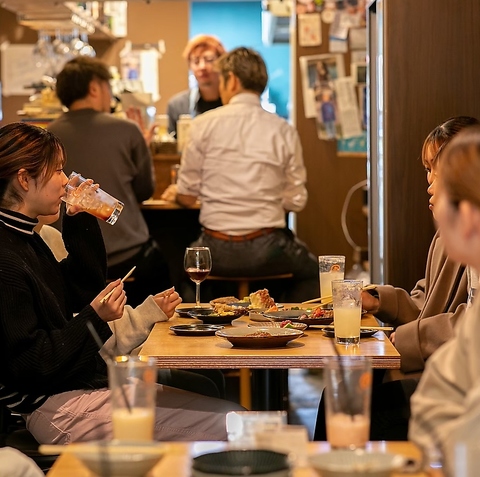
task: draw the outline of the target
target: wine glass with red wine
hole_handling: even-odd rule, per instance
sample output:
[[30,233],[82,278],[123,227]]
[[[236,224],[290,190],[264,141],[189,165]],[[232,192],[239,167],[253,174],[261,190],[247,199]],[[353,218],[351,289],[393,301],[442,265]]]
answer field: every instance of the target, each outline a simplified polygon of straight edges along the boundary
[[185,252],[184,261],[184,268],[190,278],[196,285],[196,307],[200,307],[200,283],[205,280],[211,271],[212,263],[210,249],[207,247],[188,247]]

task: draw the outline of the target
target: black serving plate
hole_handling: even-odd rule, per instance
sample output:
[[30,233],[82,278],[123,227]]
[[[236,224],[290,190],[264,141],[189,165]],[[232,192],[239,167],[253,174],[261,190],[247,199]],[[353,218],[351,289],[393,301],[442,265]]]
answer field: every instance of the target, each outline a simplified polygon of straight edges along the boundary
[[205,324],[192,324],[188,325],[181,325],[171,326],[170,329],[172,331],[177,335],[182,336],[204,336],[215,335],[215,332],[222,329],[224,327],[219,325]]
[[[365,338],[373,336],[379,330],[373,330],[365,329],[360,331],[360,338]],[[334,330],[329,328],[323,328],[319,327],[316,329],[320,329],[323,332],[325,336],[332,338],[334,338]]]
[[198,309],[190,311],[189,316],[201,320],[205,324],[231,324],[231,321],[243,315],[243,311],[241,309],[227,313],[219,314],[211,310],[201,310]]
[[289,464],[288,455],[268,450],[253,449],[255,450],[231,450],[201,455],[193,459],[192,465],[192,469],[202,472],[209,475],[216,474],[235,476],[239,476],[263,474],[285,471],[289,470]]
[[209,312],[213,312],[213,308],[211,307],[180,307],[182,308],[178,308],[174,311],[182,318],[190,318],[193,316],[189,313],[196,310],[197,311],[209,310]]

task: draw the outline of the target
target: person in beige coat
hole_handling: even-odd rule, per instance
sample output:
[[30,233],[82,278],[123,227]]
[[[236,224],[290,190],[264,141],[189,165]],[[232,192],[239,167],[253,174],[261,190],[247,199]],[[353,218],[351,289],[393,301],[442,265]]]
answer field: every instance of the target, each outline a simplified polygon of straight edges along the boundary
[[[461,445],[467,442],[478,442],[480,438],[480,348],[478,344],[480,333],[480,304],[477,300],[455,327],[455,336],[431,356],[419,385],[411,400],[412,417],[410,424],[409,437],[426,451],[437,448],[444,457],[444,470],[447,476],[472,476],[478,474],[478,469],[459,470],[455,464],[464,466],[470,463],[464,456],[456,462],[455,455]],[[446,249],[451,259],[470,265],[473,270],[480,270],[480,149],[480,127],[476,126],[459,134],[445,150],[439,172],[437,192],[436,216]],[[478,449],[476,460],[478,465]]]
[[[395,325],[395,332],[389,337],[401,355],[401,371],[389,372],[382,383],[383,374],[376,373],[372,395],[370,440],[407,440],[410,411],[409,398],[415,390],[426,362],[435,350],[452,337],[454,327],[457,321],[465,312],[467,306],[469,291],[469,274],[466,267],[454,261],[447,255],[442,236],[437,232],[432,240],[427,259],[425,278],[419,280],[411,292],[388,285],[379,286],[368,292],[362,292],[362,307],[372,313],[380,320]],[[436,174],[444,148],[458,132],[465,128],[479,123],[475,118],[464,116],[450,118],[430,132],[424,142],[422,150],[422,161],[427,173],[429,200],[429,207],[435,218],[436,190]],[[326,435],[323,404],[323,398],[320,403],[314,437],[315,440],[326,440]]]
[[[389,337],[401,355],[401,372],[405,374],[395,377],[419,377],[424,368],[426,361],[435,350],[452,336],[454,326],[457,320],[465,312],[470,287],[465,267],[451,260],[446,253],[442,237],[437,232],[432,240],[427,259],[425,277],[419,280],[411,292],[389,285],[377,286],[375,290],[362,293],[362,305],[364,309],[374,314],[380,321],[394,325],[396,331]],[[425,140],[422,149],[422,161],[427,173],[429,207],[435,219],[436,213],[435,203],[436,175],[442,151],[457,133],[466,127],[479,123],[476,119],[468,116],[458,116],[447,120],[432,130]]]

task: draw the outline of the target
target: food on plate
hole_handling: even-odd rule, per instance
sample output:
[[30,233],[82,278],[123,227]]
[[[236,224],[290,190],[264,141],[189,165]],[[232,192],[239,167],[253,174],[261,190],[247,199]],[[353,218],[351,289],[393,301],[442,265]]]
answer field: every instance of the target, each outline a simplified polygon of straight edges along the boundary
[[295,328],[295,326],[293,326],[293,324],[291,320],[285,320],[281,322],[280,327],[283,328]]
[[315,308],[310,315],[310,318],[333,318],[333,309],[325,309],[320,306],[320,307]]
[[247,336],[250,337],[271,337],[272,335],[268,331],[260,330],[253,333],[245,335]]
[[237,316],[240,316],[244,314],[248,313],[248,311],[241,308],[221,303],[214,303],[213,305],[214,313],[224,316],[225,315],[229,315],[233,314]]
[[240,301],[239,299],[233,296],[229,296],[225,297],[221,297],[210,301],[210,303],[212,306],[218,303],[219,304],[226,304],[238,302]]
[[262,289],[255,292],[249,294],[250,306],[251,308],[264,309],[269,309],[275,306],[274,300],[270,297],[268,289]]
[[274,305],[265,310],[265,312],[268,312],[279,311],[279,309],[277,305],[275,303]]

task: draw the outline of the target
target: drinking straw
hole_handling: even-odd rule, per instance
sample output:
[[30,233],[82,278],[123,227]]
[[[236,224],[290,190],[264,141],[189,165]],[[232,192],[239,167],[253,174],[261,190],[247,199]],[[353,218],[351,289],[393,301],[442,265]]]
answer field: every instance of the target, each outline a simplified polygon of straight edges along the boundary
[[[95,329],[93,325],[90,321],[86,321],[86,325],[88,329],[95,341],[100,350],[103,348],[103,343],[100,337]],[[119,386],[121,391],[122,396],[124,400],[126,407],[131,414],[132,411],[131,406],[129,402],[123,386]],[[112,364],[115,360],[113,354],[108,351],[104,351],[107,356],[107,360]]]
[[339,351],[333,339],[331,342],[338,360],[340,370],[341,378],[340,386],[343,388],[343,394],[346,398],[346,407],[347,413],[351,416],[351,420],[354,421],[354,412],[351,398],[348,386],[346,384],[346,375],[345,368],[343,362],[343,356],[339,352]]

